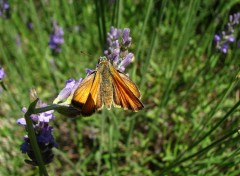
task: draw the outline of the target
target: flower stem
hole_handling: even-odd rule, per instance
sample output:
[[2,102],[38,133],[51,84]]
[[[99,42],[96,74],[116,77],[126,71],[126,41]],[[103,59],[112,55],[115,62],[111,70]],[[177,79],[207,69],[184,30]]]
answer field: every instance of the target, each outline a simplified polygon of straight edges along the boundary
[[28,110],[25,114],[26,126],[28,132],[28,136],[30,140],[30,143],[31,145],[39,167],[39,175],[49,176],[43,162],[41,154],[36,138],[35,132],[33,128],[33,124],[31,119],[30,117],[35,111],[35,107],[39,99],[38,98],[30,104]]

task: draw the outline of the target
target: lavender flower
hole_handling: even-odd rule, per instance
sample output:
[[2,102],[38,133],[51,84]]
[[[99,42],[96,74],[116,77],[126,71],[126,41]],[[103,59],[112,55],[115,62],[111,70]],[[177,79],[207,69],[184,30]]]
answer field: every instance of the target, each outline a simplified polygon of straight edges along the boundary
[[8,18],[10,17],[10,6],[7,0],[0,0],[0,17],[2,16],[6,16],[4,17]]
[[[52,134],[53,128],[54,127],[49,126],[49,122],[55,118],[53,114],[54,110],[50,110],[39,114],[33,114],[30,116],[32,121],[33,121],[33,125],[38,144],[42,155],[43,161],[46,165],[52,162],[54,156],[52,152],[52,148],[57,146],[57,145]],[[26,163],[36,166],[38,164],[33,151],[32,146],[31,146],[29,137],[27,135],[23,137],[24,141],[20,148],[20,149],[24,154],[28,154],[28,155],[31,160],[25,160]],[[25,118],[21,117],[23,118],[17,119],[17,123],[26,127],[26,123]],[[40,107],[44,107],[47,105],[41,102],[39,104]],[[27,112],[27,108],[24,107],[22,110],[23,114]]]
[[227,29],[220,34],[215,34],[214,39],[215,44],[216,42],[216,48],[222,52],[225,53],[227,53],[230,43],[232,43],[236,40],[234,34],[235,36],[235,31],[234,29],[238,24],[239,26],[240,12],[229,16],[229,21],[227,25]]
[[75,80],[71,78],[67,80],[65,86],[60,92],[56,99],[55,99],[53,103],[55,104],[59,104],[59,103],[69,99],[69,97],[71,98],[74,92],[81,82],[82,80],[82,78],[81,78],[77,81],[75,81]]
[[66,82],[65,86],[60,92],[57,97],[53,102],[53,104],[58,104],[59,106],[60,107],[56,109],[59,113],[72,117],[77,116],[75,115],[80,115],[80,111],[75,108],[71,105],[71,101],[73,94],[77,88],[80,84],[82,80],[82,78],[81,78],[77,81],[76,81],[73,79],[68,79]]
[[33,22],[30,20],[28,20],[26,26],[27,24],[27,27],[30,31],[33,30],[34,26],[33,27]]
[[125,69],[125,67],[133,61],[134,57],[133,53],[129,53],[128,50],[128,49],[131,45],[132,39],[130,36],[130,29],[126,28],[123,29],[123,30],[112,27],[111,26],[110,32],[106,35],[108,36],[107,39],[108,49],[104,51],[105,56],[109,59],[118,70],[123,72]]
[[0,68],[0,81],[5,77],[5,73],[3,68],[1,66]]
[[64,32],[62,28],[58,26],[56,21],[53,21],[52,24],[53,28],[53,32],[51,34],[49,38],[49,46],[53,53],[56,54],[61,52],[61,46],[64,42],[64,37],[63,39]]

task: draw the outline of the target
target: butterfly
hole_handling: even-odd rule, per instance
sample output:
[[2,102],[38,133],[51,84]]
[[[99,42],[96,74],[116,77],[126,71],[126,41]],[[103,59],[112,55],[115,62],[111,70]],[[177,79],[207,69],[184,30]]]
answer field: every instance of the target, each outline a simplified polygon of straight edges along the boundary
[[137,111],[143,109],[144,106],[140,100],[140,92],[136,85],[130,80],[128,76],[116,69],[115,68],[108,59],[104,56],[99,58],[98,64],[97,68],[86,77],[80,84],[75,91],[72,98],[71,103],[74,107],[81,111],[82,116],[90,116],[95,112],[101,109],[105,106],[108,110],[111,109],[111,106],[124,108],[122,109],[127,110]]

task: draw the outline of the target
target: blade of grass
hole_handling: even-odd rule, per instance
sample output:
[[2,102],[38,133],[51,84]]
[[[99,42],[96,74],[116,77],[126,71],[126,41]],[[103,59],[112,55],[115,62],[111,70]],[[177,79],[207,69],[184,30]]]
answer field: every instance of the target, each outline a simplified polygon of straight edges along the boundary
[[104,140],[104,133],[106,120],[106,116],[103,115],[101,118],[101,131],[100,142],[99,146],[100,144],[99,151],[95,154],[97,154],[97,174],[100,175],[101,175],[102,159],[103,148],[104,146],[103,147],[104,142],[103,144]]
[[[163,170],[167,170],[166,171],[171,169],[184,161],[186,161],[186,158],[181,160],[180,160],[186,153],[190,151],[202,141],[208,136],[214,132],[217,128],[218,127],[239,107],[240,103],[240,99],[226,114],[226,115],[222,117],[216,125],[212,128],[204,135],[190,146],[183,152],[178,155],[176,160],[168,167],[165,169]],[[193,157],[187,157],[187,160],[191,158]],[[165,173],[165,171],[161,172],[164,173]],[[193,156],[192,154],[191,156]],[[195,157],[195,154],[194,155]]]
[[[144,73],[145,71],[146,73],[146,69],[145,68],[149,68],[149,65],[152,58],[152,55],[156,46],[157,41],[159,32],[158,29],[160,25],[163,18],[163,14],[165,14],[161,12],[163,12],[165,7],[166,7],[167,1],[168,0],[164,0],[161,4],[161,6],[157,8],[161,9],[157,12],[156,19],[156,25],[154,30],[153,33],[150,44],[150,47],[148,51],[147,56],[145,60],[144,67],[141,68],[144,68]],[[141,79],[140,90],[141,90],[146,82],[146,76],[145,74],[140,74],[144,77]],[[143,71],[141,72],[143,73]]]
[[237,86],[239,81],[237,79],[236,81],[231,83],[226,89],[223,94],[222,92],[221,95],[220,99],[217,104],[216,104],[214,108],[211,109],[211,110],[205,118],[203,118],[203,119],[200,123],[200,124],[197,129],[193,132],[193,138],[197,139],[201,133],[199,132],[203,131],[204,127],[206,127],[208,123],[212,118],[213,116],[218,110],[226,99],[233,89]]
[[[144,38],[144,34],[146,29],[147,23],[150,17],[150,12],[151,14],[153,4],[153,0],[149,0],[147,3],[147,9],[144,21],[141,29],[140,38],[139,38],[137,47],[135,57],[135,63],[138,63],[140,52],[140,48],[142,47],[142,43]],[[136,71],[137,67],[137,64],[134,64],[132,70],[131,77],[134,82],[135,80]]]
[[119,28],[120,26],[122,14],[122,2],[123,4],[122,0],[117,0],[117,16],[116,20],[117,18],[116,23],[116,27]]
[[[187,9],[186,16],[182,18],[185,18],[184,23],[182,27],[181,32],[179,35],[181,36],[177,43],[178,44],[174,44],[176,43],[175,38],[172,38],[171,45],[172,46],[176,46],[174,52],[175,52],[173,57],[175,58],[171,63],[170,61],[169,74],[165,90],[163,94],[164,96],[162,97],[161,106],[162,108],[166,106],[168,102],[169,98],[170,95],[172,91],[173,79],[177,71],[177,68],[180,62],[183,58],[184,50],[183,46],[186,46],[189,41],[190,36],[191,37],[193,29],[194,21],[191,17],[194,16],[197,11],[197,10],[199,7],[199,2],[197,1],[192,0],[189,2],[189,6]],[[174,31],[177,32],[179,31]]]
[[236,129],[230,132],[226,135],[222,137],[206,147],[195,153],[177,162],[175,162],[168,167],[162,170],[159,175],[164,175],[171,171],[171,169],[183,163],[184,162],[189,160],[197,156],[204,154],[217,145],[218,145],[224,142],[224,140],[228,138],[237,133],[238,133],[238,129]]

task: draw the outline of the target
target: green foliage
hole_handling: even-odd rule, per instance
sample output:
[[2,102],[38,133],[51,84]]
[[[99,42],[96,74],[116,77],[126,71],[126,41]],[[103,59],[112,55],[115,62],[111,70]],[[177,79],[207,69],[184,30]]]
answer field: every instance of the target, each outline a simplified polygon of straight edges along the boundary
[[[215,33],[222,31],[230,14],[237,12],[240,4],[237,0],[229,2],[224,0],[214,1],[205,0],[201,1],[166,1],[151,0],[145,1],[124,1],[120,0],[112,1],[96,0],[91,2],[87,1],[43,1],[37,1],[9,2],[11,6],[11,18],[0,17],[0,65],[5,69],[6,75],[3,81],[7,89],[0,92],[0,132],[1,136],[0,161],[0,175],[34,175],[38,173],[37,169],[24,163],[24,156],[19,149],[24,133],[24,129],[16,124],[16,120],[23,115],[21,108],[30,104],[29,95],[30,88],[35,87],[41,100],[50,104],[64,86],[66,80],[70,78],[78,79],[85,76],[85,68],[94,69],[99,57],[103,55],[107,33],[112,25],[119,28],[130,28],[132,39],[131,52],[135,53],[135,61],[126,69],[131,78],[140,88],[145,108],[137,113],[126,111],[120,109],[104,110],[89,117],[71,119],[56,113],[54,123],[54,136],[60,148],[54,150],[55,160],[46,167],[49,175],[162,175],[225,175],[234,176],[240,173],[240,160],[238,128],[239,124],[239,99],[240,95],[239,82],[240,51],[233,45],[227,54],[218,53],[215,49],[212,41]],[[48,42],[51,31],[51,22],[54,18],[64,30],[64,42],[61,53],[53,55],[49,49]],[[31,31],[27,26],[28,21],[34,25]],[[88,53],[92,56],[82,54],[81,51]],[[21,43],[17,45],[16,40]]]

